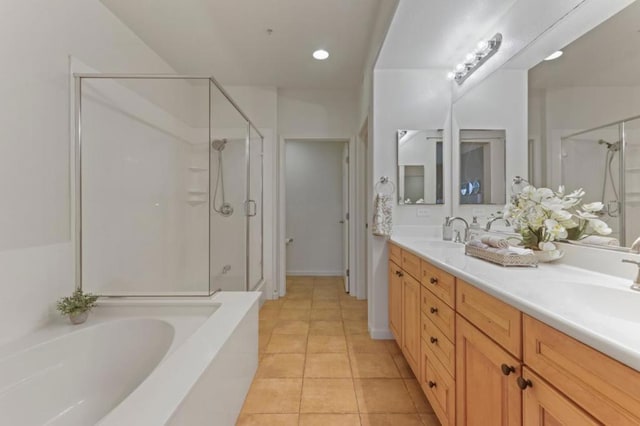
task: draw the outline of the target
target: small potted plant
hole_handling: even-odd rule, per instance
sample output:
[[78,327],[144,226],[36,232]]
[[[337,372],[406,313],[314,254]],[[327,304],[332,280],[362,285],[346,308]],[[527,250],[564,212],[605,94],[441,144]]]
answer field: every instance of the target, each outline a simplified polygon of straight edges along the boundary
[[95,306],[98,296],[90,294],[84,294],[81,289],[76,289],[71,297],[62,297],[57,303],[57,310],[63,315],[68,315],[72,324],[81,324],[85,322],[88,316],[89,311]]

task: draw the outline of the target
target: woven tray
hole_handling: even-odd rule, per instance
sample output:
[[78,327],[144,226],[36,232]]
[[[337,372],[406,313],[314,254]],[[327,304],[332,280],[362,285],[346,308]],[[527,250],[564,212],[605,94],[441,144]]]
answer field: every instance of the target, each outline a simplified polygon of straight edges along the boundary
[[465,254],[485,260],[505,267],[511,267],[515,266],[524,267],[538,267],[538,259],[534,254],[526,255],[505,255],[492,252],[481,248],[465,245]]

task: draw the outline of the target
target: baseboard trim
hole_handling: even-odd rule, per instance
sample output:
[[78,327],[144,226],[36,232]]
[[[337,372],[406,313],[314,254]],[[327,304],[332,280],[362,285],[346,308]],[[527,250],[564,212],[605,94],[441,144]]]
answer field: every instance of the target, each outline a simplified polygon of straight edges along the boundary
[[341,276],[345,273],[342,271],[287,271],[286,274],[288,276]]
[[369,333],[371,338],[377,340],[393,340],[394,338],[392,333],[389,328],[379,329],[377,329],[369,328]]

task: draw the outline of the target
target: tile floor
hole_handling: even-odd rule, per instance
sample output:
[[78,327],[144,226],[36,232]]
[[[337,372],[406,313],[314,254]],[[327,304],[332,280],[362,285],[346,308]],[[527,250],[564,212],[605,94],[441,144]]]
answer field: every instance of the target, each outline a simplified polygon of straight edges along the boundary
[[367,304],[344,293],[342,279],[334,277],[289,277],[287,283],[288,295],[280,300],[266,302],[260,312],[260,331],[259,336],[260,364],[237,424],[241,426],[287,426],[292,425],[317,426],[438,426],[438,421],[395,342],[370,339],[367,330]]

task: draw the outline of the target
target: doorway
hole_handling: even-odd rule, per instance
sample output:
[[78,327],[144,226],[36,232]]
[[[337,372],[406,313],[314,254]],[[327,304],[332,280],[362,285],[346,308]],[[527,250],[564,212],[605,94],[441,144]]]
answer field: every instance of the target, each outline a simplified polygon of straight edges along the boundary
[[285,139],[283,145],[283,202],[285,249],[283,266],[287,277],[331,277],[343,280],[345,292],[349,292],[349,199],[349,140],[295,139]]

